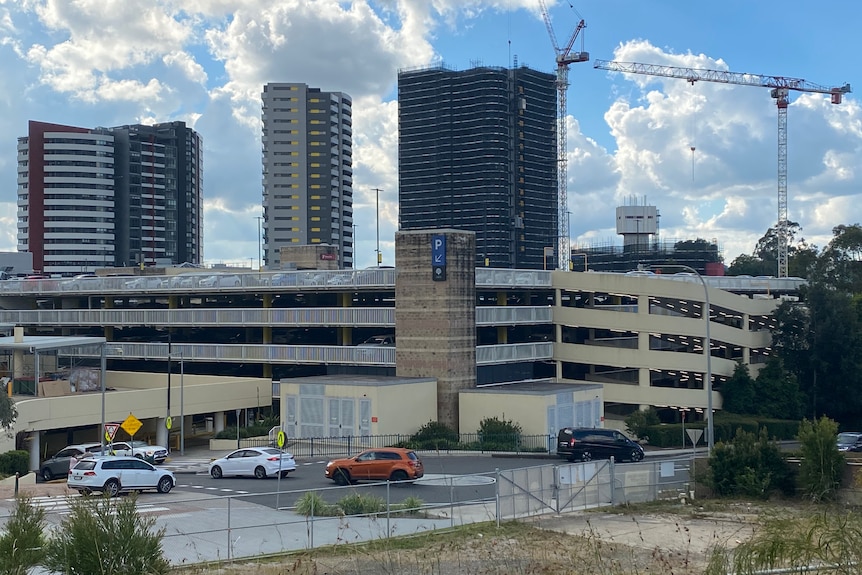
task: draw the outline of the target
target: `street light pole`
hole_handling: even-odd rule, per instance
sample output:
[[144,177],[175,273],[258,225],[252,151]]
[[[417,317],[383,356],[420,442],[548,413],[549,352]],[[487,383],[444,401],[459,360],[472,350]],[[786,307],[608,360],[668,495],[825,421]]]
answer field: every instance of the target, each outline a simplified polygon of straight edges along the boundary
[[100,375],[101,385],[101,421],[100,438],[101,448],[100,453],[104,453],[106,444],[105,440],[106,418],[105,397],[106,393],[106,355],[105,344],[102,342],[100,357],[100,367],[101,371]]
[[[710,317],[711,313],[708,287],[702,275],[695,269],[687,265],[679,264],[670,264],[666,265],[656,265],[644,266],[649,268],[680,268],[693,273],[697,276],[704,290],[704,296],[703,317],[705,324],[705,340],[704,345],[706,357],[706,371],[704,385],[705,390],[707,394],[707,437],[708,453],[711,454],[714,446],[714,438],[712,386],[711,352]],[[638,267],[643,269],[644,265]]]
[[382,190],[378,188],[373,188],[376,193],[376,242],[377,264],[379,267],[382,263],[382,255],[380,249],[380,238],[379,215],[379,194]]

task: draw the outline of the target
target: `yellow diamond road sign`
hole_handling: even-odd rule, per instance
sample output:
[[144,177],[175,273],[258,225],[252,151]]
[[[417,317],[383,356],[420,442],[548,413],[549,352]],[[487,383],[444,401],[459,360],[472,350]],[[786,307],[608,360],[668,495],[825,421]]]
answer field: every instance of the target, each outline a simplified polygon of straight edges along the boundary
[[130,414],[123,422],[120,427],[125,431],[131,436],[134,436],[140,429],[143,425],[141,421],[137,419],[134,415]]

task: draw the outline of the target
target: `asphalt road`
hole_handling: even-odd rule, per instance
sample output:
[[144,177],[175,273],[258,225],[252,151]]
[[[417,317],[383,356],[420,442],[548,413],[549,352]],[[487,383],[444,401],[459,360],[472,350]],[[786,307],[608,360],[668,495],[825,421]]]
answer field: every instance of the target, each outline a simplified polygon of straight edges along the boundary
[[225,496],[240,496],[254,503],[271,507],[291,507],[307,491],[317,491],[328,503],[335,503],[347,494],[366,493],[397,503],[408,497],[417,497],[427,504],[444,504],[473,501],[493,500],[495,496],[495,470],[529,467],[561,462],[557,457],[493,457],[485,455],[446,457],[424,456],[425,477],[421,480],[411,484],[360,483],[341,489],[324,476],[326,460],[298,462],[297,470],[284,479],[224,478],[216,480],[205,474],[178,474],[175,493],[180,496],[185,492],[194,492]]

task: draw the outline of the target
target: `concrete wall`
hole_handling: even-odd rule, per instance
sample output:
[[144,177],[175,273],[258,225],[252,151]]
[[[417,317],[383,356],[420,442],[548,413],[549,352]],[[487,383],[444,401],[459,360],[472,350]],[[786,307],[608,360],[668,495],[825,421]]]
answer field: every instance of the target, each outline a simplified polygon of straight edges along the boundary
[[[396,233],[396,331],[398,339],[396,349],[396,374],[402,377],[432,377],[437,379],[437,420],[455,429],[459,428],[458,391],[476,386],[475,253],[475,233],[457,230],[433,230],[429,231],[402,231]],[[432,281],[432,238],[440,235],[446,237],[446,281]]]
[[461,393],[460,398],[460,432],[465,433],[476,433],[482,420],[493,417],[519,424],[524,435],[539,435],[548,433],[547,416],[547,406],[555,404],[555,395],[536,395],[493,393]]

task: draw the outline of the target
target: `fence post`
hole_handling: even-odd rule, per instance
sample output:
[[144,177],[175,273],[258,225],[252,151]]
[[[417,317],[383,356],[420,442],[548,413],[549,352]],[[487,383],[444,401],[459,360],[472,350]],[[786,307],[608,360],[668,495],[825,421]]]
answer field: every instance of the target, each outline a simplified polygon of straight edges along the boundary
[[390,527],[390,512],[391,508],[390,487],[391,483],[389,479],[387,479],[386,488],[386,523],[387,539],[389,539],[391,534]]
[[499,528],[501,525],[501,511],[500,488],[500,469],[495,467],[495,496],[496,526]]
[[450,526],[453,527],[455,526],[454,515],[454,477],[450,476],[449,480],[450,484]]
[[228,549],[227,547],[228,560],[231,560],[232,550],[231,525],[231,501],[232,497],[228,496],[227,499],[227,529]]
[[310,438],[310,457],[314,457],[314,437]]
[[610,467],[611,489],[611,503],[612,507],[616,505],[615,488],[615,458],[611,456],[610,461]]
[[314,507],[315,497],[310,497],[311,505],[310,521],[309,542],[309,548],[312,549],[314,548],[314,523],[315,517],[314,513],[315,511]]
[[348,435],[347,438],[348,449],[347,450],[348,456],[351,452],[352,454],[351,444],[352,446],[352,435]]
[[554,479],[553,490],[555,502],[555,510],[557,515],[561,514],[560,489],[561,480],[560,471],[560,465],[554,465],[553,468]]
[[15,473],[14,489],[14,493],[15,497],[17,497],[19,492],[19,480],[20,474],[17,470]]

